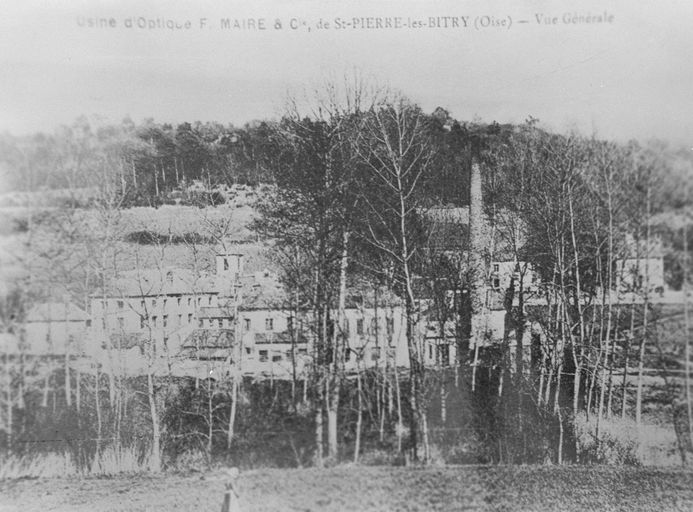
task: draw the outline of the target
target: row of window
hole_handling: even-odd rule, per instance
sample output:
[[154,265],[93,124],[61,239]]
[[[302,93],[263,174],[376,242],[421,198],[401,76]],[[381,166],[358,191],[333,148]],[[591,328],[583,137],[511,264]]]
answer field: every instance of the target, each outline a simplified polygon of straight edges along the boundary
[[[231,319],[227,318],[219,319],[207,319],[206,323],[203,319],[198,319],[198,325],[201,328],[231,328]],[[365,335],[365,324],[364,319],[356,319],[356,335]],[[392,335],[394,331],[394,318],[386,318],[386,331],[388,335]],[[265,331],[274,331],[274,318],[265,318]],[[250,318],[243,318],[245,332],[249,332],[252,326],[252,322]],[[160,327],[159,322],[159,316],[151,315],[151,326],[156,328]],[[378,325],[375,318],[370,318],[370,332],[376,332]],[[169,315],[165,314],[161,316],[162,323],[161,327],[167,327],[169,324]],[[146,328],[146,315],[140,315],[140,329]],[[293,317],[287,317],[287,330],[291,331],[293,327]],[[122,316],[117,318],[118,327],[125,328],[125,320]],[[176,326],[182,326],[184,318],[183,314],[178,314]],[[193,313],[187,313],[187,325],[193,322]],[[348,320],[345,324],[344,334],[349,336],[349,323]],[[106,330],[106,320],[102,317],[102,327]],[[153,307],[156,307],[156,300],[153,298]],[[166,299],[164,299],[164,308],[166,305]]]
[[[274,331],[274,318],[265,318],[265,331]],[[248,333],[251,329],[252,323],[250,318],[243,318],[244,326],[244,331]],[[292,330],[292,317],[287,317],[287,330]]]
[[[442,364],[446,365],[449,363],[450,355],[450,349],[449,345],[437,345],[437,354],[440,358]],[[428,344],[428,360],[434,360],[434,355],[436,351],[433,344]]]
[[[292,352],[288,350],[285,354],[274,350],[271,354],[271,362],[280,362],[286,359],[286,360],[292,361]],[[258,350],[258,358],[259,362],[270,362],[270,352],[267,350]],[[299,348],[296,352],[298,357],[307,355],[307,349],[303,348]],[[248,348],[247,347],[246,352],[248,355],[252,354],[252,349]]]
[[[150,325],[155,328],[162,327],[169,327],[169,315],[166,314],[161,316],[153,315],[150,317],[151,321]],[[118,329],[123,329],[126,327],[125,322],[125,317],[119,316],[116,320]],[[177,322],[174,326],[182,326],[185,318],[181,313],[176,316]],[[146,329],[146,316],[140,316],[140,329]],[[106,331],[107,325],[106,318],[101,318],[102,325],[102,329]],[[193,314],[189,313],[187,316],[187,323],[190,324],[193,320]],[[161,324],[160,326],[159,318],[161,318]]]
[[[363,360],[368,358],[372,361],[377,361],[381,359],[383,355],[382,347],[372,347],[360,353],[360,359]],[[349,362],[356,353],[356,352],[347,348],[344,354],[344,358],[345,362]],[[394,348],[387,348],[386,354],[387,358],[391,360],[395,358],[396,352]]]
[[[151,315],[151,326],[155,328],[160,327],[159,322],[159,317],[156,315]],[[165,328],[169,326],[169,315],[166,314],[161,317],[162,321],[161,326]],[[182,326],[184,318],[182,314],[177,314],[177,322],[174,326]],[[140,320],[140,328],[143,329],[146,327],[146,317],[141,315]],[[187,317],[187,324],[192,323],[193,319],[193,314],[188,312]]]
[[[388,317],[385,324],[386,332],[389,336],[394,333],[394,318]],[[364,335],[365,333],[364,328],[365,324],[364,319],[356,319],[356,335]],[[376,318],[370,318],[370,332],[372,333],[377,331],[379,323]],[[348,337],[349,333],[349,324],[348,320],[345,324],[345,333]]]
[[[495,289],[499,289],[501,282],[500,276],[498,275],[499,271],[499,264],[493,264],[493,272],[494,274],[491,278],[491,287]],[[538,284],[538,276],[533,272],[529,272],[529,278],[532,286]],[[520,280],[520,276],[519,272],[513,272],[512,276],[509,278],[513,281],[517,282]]]
[[227,318],[219,319],[211,318],[213,319],[199,319],[198,324],[199,328],[231,328],[232,324],[231,319]]
[[[163,309],[167,308],[169,304],[174,303],[178,308],[183,306],[192,307],[196,303],[197,307],[208,306],[212,306],[214,297],[211,295],[205,296],[207,297],[198,296],[195,302],[194,297],[181,297],[157,299],[155,298],[149,299],[149,304],[152,309],[157,307],[160,299]],[[126,305],[125,300],[116,300],[116,308],[119,310],[124,310]],[[146,300],[142,299],[140,302],[140,307],[143,312],[146,308]],[[101,303],[103,311],[107,309],[107,301],[102,299]]]
[[[356,334],[361,335],[365,334],[364,327],[364,319],[356,319]],[[386,318],[386,330],[388,334],[392,334],[394,331],[394,318]],[[274,331],[274,318],[265,318],[265,331]],[[245,317],[244,322],[244,330],[248,333],[251,329],[251,319]],[[375,318],[370,319],[370,329],[373,333],[377,328],[377,323]],[[287,331],[291,331],[293,327],[293,317],[287,317]],[[345,334],[349,335],[349,323],[348,320],[345,324]]]

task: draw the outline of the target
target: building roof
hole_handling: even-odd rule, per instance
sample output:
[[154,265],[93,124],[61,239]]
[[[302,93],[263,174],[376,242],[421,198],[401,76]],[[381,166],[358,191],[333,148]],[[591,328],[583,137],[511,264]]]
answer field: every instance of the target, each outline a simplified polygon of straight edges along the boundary
[[109,333],[108,338],[108,342],[112,348],[116,348],[120,350],[128,350],[137,347],[143,352],[145,347],[148,342],[148,338],[145,333],[124,333],[116,332],[114,333]]
[[220,349],[233,347],[235,339],[233,329],[195,329],[186,338],[181,347],[188,350],[205,349]]
[[67,321],[71,322],[86,321],[91,317],[83,310],[71,303],[50,302],[35,305],[28,313],[26,317],[26,322],[63,322]]
[[[193,272],[178,268],[169,268],[165,269],[148,269],[123,272],[120,277],[107,285],[106,294],[110,297],[142,297],[168,295],[179,295],[197,293],[220,293],[220,288],[214,276],[196,276]],[[93,297],[98,297],[102,293],[95,293]]]
[[298,343],[304,343],[308,340],[304,331],[292,333],[288,331],[283,331],[281,332],[260,332],[254,334],[254,341],[258,344],[289,344],[293,342]]

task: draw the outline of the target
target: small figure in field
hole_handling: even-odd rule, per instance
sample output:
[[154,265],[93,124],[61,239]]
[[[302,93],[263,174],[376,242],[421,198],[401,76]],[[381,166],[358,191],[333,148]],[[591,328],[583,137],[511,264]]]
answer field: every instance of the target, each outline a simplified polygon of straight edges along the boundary
[[225,486],[226,489],[222,506],[221,512],[240,512],[239,496],[236,490],[236,482],[239,475],[239,470],[235,467],[226,471],[227,480]]

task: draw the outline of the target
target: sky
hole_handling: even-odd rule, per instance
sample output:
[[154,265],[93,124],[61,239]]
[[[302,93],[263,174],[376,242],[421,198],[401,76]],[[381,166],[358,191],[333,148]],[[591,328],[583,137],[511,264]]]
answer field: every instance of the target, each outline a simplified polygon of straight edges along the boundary
[[[83,115],[99,122],[119,122],[127,116],[137,122],[149,117],[159,122],[210,121],[240,125],[251,120],[280,117],[288,94],[297,95],[323,81],[355,70],[379,84],[397,89],[430,112],[440,105],[458,119],[520,123],[532,115],[553,131],[575,130],[615,140],[660,138],[693,148],[693,34],[690,30],[693,8],[691,1],[573,0],[381,0],[257,0],[251,1],[207,0],[200,2],[105,0],[3,0],[0,21],[0,130],[16,134],[50,131]],[[221,28],[223,18],[231,20],[264,20],[265,30]],[[114,27],[88,27],[89,19],[113,19]],[[575,17],[607,18],[610,22],[573,23]],[[147,24],[161,22],[165,28],[137,28],[138,21]],[[430,27],[431,16],[443,25],[445,16],[450,27]],[[189,20],[191,28],[165,29],[167,22],[183,26]],[[338,19],[357,24],[337,29]],[[386,28],[387,21],[409,26]],[[330,23],[329,28],[318,28],[320,20]]]

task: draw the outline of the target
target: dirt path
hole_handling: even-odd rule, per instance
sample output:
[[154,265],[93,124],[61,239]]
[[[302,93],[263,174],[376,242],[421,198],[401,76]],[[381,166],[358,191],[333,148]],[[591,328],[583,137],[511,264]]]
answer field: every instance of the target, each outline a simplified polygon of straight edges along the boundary
[[[238,486],[243,511],[456,511],[463,510],[494,511],[576,511],[593,510],[616,511],[693,511],[693,472],[689,470],[666,470],[610,467],[455,467],[435,468],[340,467],[327,470],[264,470],[242,472]],[[108,479],[22,480],[0,482],[0,511],[42,512],[51,511],[219,511],[223,497],[223,478],[221,473],[122,477]]]

